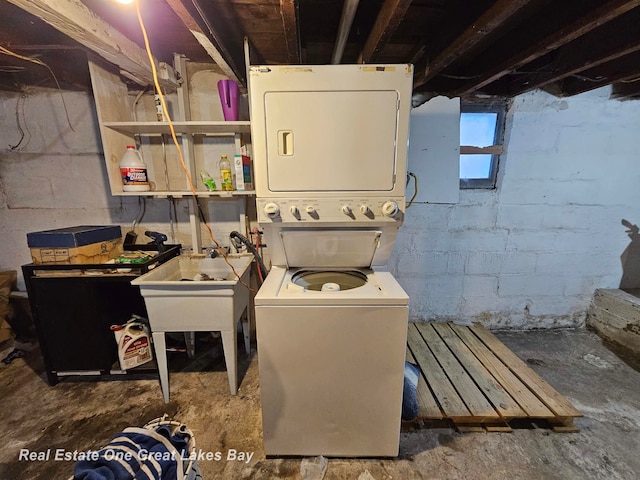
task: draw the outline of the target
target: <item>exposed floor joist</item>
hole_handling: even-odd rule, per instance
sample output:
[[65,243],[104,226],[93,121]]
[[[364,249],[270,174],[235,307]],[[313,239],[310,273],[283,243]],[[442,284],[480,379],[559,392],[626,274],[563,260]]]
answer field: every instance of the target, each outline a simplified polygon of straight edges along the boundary
[[239,79],[234,70],[226,61],[222,54],[209,38],[208,34],[201,28],[198,22],[185,7],[181,0],[165,0],[167,3],[180,19],[198,42],[212,59],[222,70],[230,78],[239,83]]
[[[510,92],[515,95],[519,94],[534,88],[539,88],[570,76],[620,58],[640,50],[640,31],[637,27],[640,23],[640,8],[608,23],[595,31],[588,34],[565,46],[552,54],[553,58],[541,71],[520,76],[517,80],[512,81],[508,87]],[[609,38],[609,42],[602,42],[601,38]]]
[[545,86],[543,89],[550,93],[559,96],[570,96],[582,93],[610,84],[618,82],[631,82],[637,80],[640,75],[640,51],[616,60],[582,72],[578,75],[566,78],[556,83]]
[[[129,74],[129,78],[143,84],[153,84],[153,78],[148,57],[145,51],[96,15],[78,0],[7,0],[12,4],[41,19],[58,30]],[[175,87],[176,83],[169,81],[163,81],[163,85]]]
[[495,30],[506,24],[525,7],[533,3],[539,3],[539,0],[499,0],[488,9],[445,49],[441,52],[431,61],[427,63],[419,59],[416,68],[417,77],[414,83],[418,87],[433,78],[457,59],[469,53],[471,49],[479,47],[483,41],[495,34]]
[[377,58],[389,41],[403,19],[408,9],[411,4],[411,0],[385,0],[374,24],[373,28],[366,41],[363,49],[358,59],[358,63],[371,63],[375,62]]
[[297,8],[295,0],[280,0],[280,10],[282,18],[283,26],[286,42],[288,58],[291,64],[301,64],[300,41],[298,31]]
[[480,76],[469,81],[453,91],[452,94],[462,96],[469,95],[521,67],[562,46],[567,44],[585,34],[640,5],[640,0],[610,0],[599,7],[591,10],[581,17],[542,39],[519,51],[493,66],[484,70]]

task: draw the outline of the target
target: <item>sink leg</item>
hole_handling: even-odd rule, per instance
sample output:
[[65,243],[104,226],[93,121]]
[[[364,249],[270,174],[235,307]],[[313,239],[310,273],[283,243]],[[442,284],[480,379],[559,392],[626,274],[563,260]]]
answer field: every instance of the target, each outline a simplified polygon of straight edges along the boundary
[[166,344],[164,332],[155,332],[151,335],[153,336],[155,354],[158,366],[160,381],[164,402],[169,404],[169,384],[167,362]]
[[184,335],[187,352],[188,358],[192,359],[193,358],[195,357],[195,332],[185,332]]
[[230,330],[226,330],[221,332],[223,347],[231,394],[236,396],[237,390],[237,367],[236,352],[237,348],[236,344],[237,340],[237,330],[235,327]]
[[246,311],[246,320],[242,321],[242,326],[245,348],[245,352],[249,358],[251,352],[250,343],[251,321],[250,307],[247,307],[245,311]]

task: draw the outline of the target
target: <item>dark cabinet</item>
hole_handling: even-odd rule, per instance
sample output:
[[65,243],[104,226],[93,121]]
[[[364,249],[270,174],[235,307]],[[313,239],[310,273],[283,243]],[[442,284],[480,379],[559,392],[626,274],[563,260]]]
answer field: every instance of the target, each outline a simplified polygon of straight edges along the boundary
[[[130,272],[119,271],[112,265],[48,265],[29,264],[22,267],[40,347],[43,355],[47,377],[51,386],[58,382],[58,375],[79,374],[108,374],[119,369],[117,349],[111,325],[124,323],[134,314],[147,317],[145,304],[138,287],[130,284],[132,280],[155,265],[162,263],[179,254],[180,246],[174,246],[144,264],[134,266]],[[121,265],[126,268],[131,265]]]

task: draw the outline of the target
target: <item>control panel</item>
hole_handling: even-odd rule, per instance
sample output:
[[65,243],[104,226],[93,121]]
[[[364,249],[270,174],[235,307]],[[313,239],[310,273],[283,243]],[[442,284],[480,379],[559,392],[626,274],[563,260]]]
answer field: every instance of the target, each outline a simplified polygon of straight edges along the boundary
[[284,198],[261,198],[257,200],[258,221],[262,223],[305,223],[312,224],[317,222],[346,223],[361,222],[382,223],[391,223],[402,222],[404,213],[404,197],[384,198],[321,198],[317,199],[309,198],[298,199]]

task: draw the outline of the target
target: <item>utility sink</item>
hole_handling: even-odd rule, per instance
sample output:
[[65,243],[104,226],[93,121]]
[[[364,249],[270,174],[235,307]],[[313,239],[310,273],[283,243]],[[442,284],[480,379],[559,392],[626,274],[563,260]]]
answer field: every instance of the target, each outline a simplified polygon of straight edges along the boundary
[[[212,258],[194,255],[181,255],[170,260],[132,281],[133,285],[139,286],[147,309],[160,375],[160,380],[165,402],[169,402],[169,388],[166,355],[165,332],[221,331],[221,333],[231,392],[236,395],[237,389],[236,346],[238,322],[246,310],[246,320],[242,322],[246,353],[250,355],[250,323],[251,319],[250,302],[251,295],[248,287],[250,280],[250,266],[253,259],[252,255],[229,255],[228,260],[231,266],[222,257]],[[192,346],[188,345],[188,350],[193,351]]]

